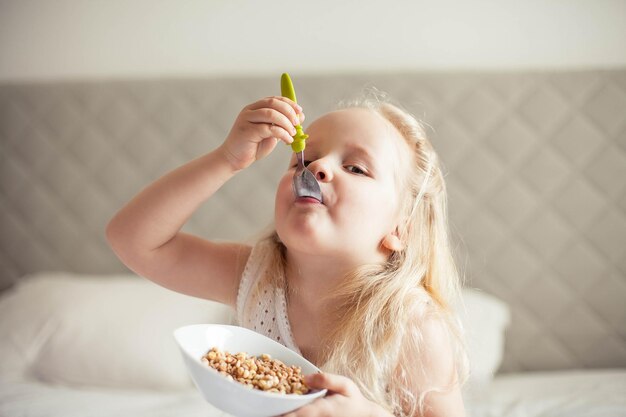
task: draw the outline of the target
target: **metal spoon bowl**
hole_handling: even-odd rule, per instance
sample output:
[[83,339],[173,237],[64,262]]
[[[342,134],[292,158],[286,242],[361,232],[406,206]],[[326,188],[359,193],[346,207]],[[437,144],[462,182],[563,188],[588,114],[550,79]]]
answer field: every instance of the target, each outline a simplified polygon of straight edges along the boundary
[[296,152],[298,163],[294,174],[292,183],[294,192],[296,198],[305,197],[311,197],[317,199],[321,204],[322,200],[322,196],[320,186],[313,173],[305,167],[304,160],[303,151],[299,152]]

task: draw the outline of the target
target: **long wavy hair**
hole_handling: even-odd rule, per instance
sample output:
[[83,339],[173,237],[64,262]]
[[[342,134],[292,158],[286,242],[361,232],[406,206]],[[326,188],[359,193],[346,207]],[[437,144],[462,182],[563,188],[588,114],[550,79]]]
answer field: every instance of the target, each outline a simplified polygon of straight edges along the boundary
[[[397,129],[413,150],[412,164],[403,179],[403,198],[399,201],[403,220],[398,232],[404,248],[391,254],[384,264],[364,265],[345,276],[332,296],[335,321],[334,326],[324,339],[323,357],[318,364],[324,371],[344,375],[354,380],[364,395],[397,416],[423,415],[425,396],[432,391],[443,392],[466,380],[468,369],[461,328],[452,308],[460,294],[460,281],[453,257],[448,235],[446,186],[438,157],[418,120],[376,90],[371,90],[360,99],[340,104],[341,108],[365,108],[376,112],[387,120]],[[426,369],[419,355],[423,343],[420,322],[434,315],[444,323],[454,347],[456,378],[448,386],[424,386],[416,387],[411,385],[411,376]],[[267,258],[266,272],[273,284],[286,289],[285,267],[287,250],[274,229],[257,242]]]

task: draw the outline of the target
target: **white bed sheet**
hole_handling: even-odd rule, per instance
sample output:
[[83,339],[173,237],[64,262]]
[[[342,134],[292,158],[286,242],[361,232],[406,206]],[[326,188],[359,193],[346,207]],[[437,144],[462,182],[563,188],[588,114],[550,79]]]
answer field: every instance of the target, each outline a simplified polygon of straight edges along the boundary
[[626,417],[626,369],[612,369],[610,370],[542,372],[520,374],[506,374],[497,377],[488,389],[484,390],[481,395],[467,399],[471,417],[562,417]]
[[[503,375],[497,377],[491,385],[480,394],[466,400],[469,417],[626,417],[626,369],[599,371],[569,371]],[[172,392],[90,389],[80,389],[29,382],[0,381],[0,416],[5,417],[176,417],[224,417],[228,415],[206,403],[195,390]]]
[[224,417],[229,415],[215,408],[205,401],[195,389],[184,391],[144,391],[132,390],[84,389],[50,385],[36,382],[16,382],[0,381],[0,417],[150,417]]

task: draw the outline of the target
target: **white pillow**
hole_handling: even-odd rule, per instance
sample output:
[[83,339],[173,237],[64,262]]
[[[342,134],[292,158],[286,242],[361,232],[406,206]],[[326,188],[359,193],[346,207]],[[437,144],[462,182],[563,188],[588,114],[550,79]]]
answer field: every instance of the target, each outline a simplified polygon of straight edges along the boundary
[[41,273],[24,279],[0,299],[0,376],[33,377],[46,382],[85,386],[150,389],[184,389],[190,387],[191,383],[172,335],[173,330],[183,325],[199,323],[231,323],[233,316],[231,309],[224,305],[175,293],[137,276],[129,275],[86,276],[65,273]]
[[[131,275],[86,276],[66,273],[40,273],[20,280],[18,285],[0,298],[0,376],[9,377],[31,376],[48,382],[86,386],[158,389],[182,389],[192,386],[172,336],[173,330],[183,325],[197,323],[232,323],[234,316],[229,307],[209,301],[186,296],[163,288],[142,278]],[[500,300],[483,292],[471,289],[463,289],[464,305],[457,308],[466,332],[471,369],[470,386],[490,382],[501,363],[504,345],[504,332],[510,320],[509,308]]]
[[457,309],[466,334],[467,347],[470,364],[470,374],[469,385],[479,386],[490,383],[501,364],[503,356],[505,336],[505,331],[510,322],[510,314],[508,306],[500,300],[479,290],[464,288],[462,292],[463,303]]

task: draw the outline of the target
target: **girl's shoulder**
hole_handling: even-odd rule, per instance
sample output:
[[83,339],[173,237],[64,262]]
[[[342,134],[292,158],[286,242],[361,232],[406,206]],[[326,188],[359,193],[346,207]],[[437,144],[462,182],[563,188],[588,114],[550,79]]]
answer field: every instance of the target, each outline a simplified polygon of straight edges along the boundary
[[414,337],[417,333],[422,346],[427,345],[439,346],[444,345],[455,344],[461,333],[458,321],[453,311],[451,311],[443,307],[423,288],[419,288],[412,291],[411,296],[411,306],[409,310],[407,327]]

